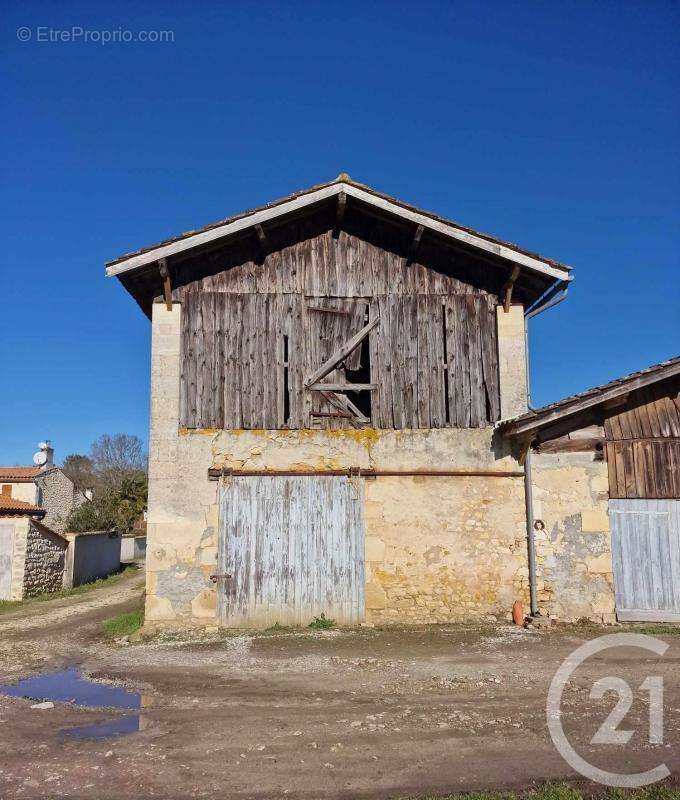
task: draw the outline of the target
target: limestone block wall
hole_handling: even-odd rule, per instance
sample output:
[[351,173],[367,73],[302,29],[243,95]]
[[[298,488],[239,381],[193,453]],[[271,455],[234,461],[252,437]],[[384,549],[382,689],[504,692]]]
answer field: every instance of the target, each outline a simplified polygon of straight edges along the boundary
[[46,592],[58,591],[63,585],[64,568],[67,545],[66,541],[39,523],[32,521],[28,527],[23,575],[23,597],[28,598]]
[[565,621],[574,621],[584,618],[604,623],[615,622],[615,607],[610,528],[607,511],[608,501],[608,482],[606,462],[594,461],[592,453],[532,454],[532,470],[535,518],[545,522],[545,529],[536,533],[538,592],[539,607],[543,613]]
[[[385,430],[308,430],[236,431],[179,429],[180,305],[154,304],[152,319],[152,372],[148,511],[147,520],[147,582],[146,623],[150,628],[216,624],[216,590],[209,577],[216,570],[218,537],[217,483],[207,480],[209,466],[257,469],[336,469],[354,467],[381,469],[475,469],[502,472],[519,471],[517,463],[491,429]],[[499,476],[435,477],[431,476],[381,477],[366,481],[364,517],[366,536],[366,619],[379,622],[443,622],[485,616],[508,617],[514,599],[529,600],[522,476]],[[523,316],[514,306],[500,325],[508,326],[511,341],[501,372],[501,395],[512,390],[513,398],[509,405],[518,414],[526,405]]]

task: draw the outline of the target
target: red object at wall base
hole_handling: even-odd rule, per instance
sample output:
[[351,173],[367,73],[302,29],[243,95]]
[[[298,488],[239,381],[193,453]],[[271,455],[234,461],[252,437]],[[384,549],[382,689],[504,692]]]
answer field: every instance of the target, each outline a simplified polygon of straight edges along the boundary
[[524,620],[523,607],[522,603],[519,601],[515,601],[512,608],[512,616],[514,624],[519,625],[523,625]]

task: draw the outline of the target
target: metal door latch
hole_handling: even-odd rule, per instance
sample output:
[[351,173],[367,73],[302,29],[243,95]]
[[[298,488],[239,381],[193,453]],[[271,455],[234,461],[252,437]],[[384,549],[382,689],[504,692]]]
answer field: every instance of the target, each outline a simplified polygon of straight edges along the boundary
[[232,578],[232,574],[222,573],[217,573],[210,575],[210,579],[214,584],[221,580],[226,581]]

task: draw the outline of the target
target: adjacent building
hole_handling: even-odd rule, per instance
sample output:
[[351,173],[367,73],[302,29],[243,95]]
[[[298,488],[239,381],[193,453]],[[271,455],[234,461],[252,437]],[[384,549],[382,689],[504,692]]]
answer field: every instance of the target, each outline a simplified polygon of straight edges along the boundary
[[54,451],[47,441],[42,443],[34,458],[36,465],[0,467],[0,600],[20,600],[40,594],[59,590],[89,579],[110,573],[120,567],[120,537],[116,535],[112,542],[108,533],[80,540],[82,534],[67,534],[67,518],[72,511],[87,500],[62,470],[54,464]]

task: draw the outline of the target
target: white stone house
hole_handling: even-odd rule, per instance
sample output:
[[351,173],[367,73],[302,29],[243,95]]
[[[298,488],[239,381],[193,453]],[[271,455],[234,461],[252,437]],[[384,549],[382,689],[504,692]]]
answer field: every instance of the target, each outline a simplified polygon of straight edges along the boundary
[[56,591],[69,584],[69,578],[65,574],[69,541],[65,535],[67,518],[71,511],[87,500],[60,468],[54,465],[52,448],[47,443],[43,449],[43,463],[39,465],[0,467],[0,599],[20,600],[40,593]]
[[[576,569],[567,596],[533,593],[528,551],[533,545],[533,519],[527,519],[523,453],[497,432],[498,422],[527,412],[526,320],[562,300],[573,276],[567,266],[386,196],[343,175],[333,181],[116,259],[107,265],[151,320],[151,395],[146,626],[305,624],[322,612],[342,623],[442,622],[485,617],[506,618],[515,600],[541,602],[541,611],[567,618],[584,615],[578,583],[590,577]],[[602,619],[614,609],[610,585],[587,595],[591,616]],[[562,514],[560,482],[548,482],[542,499],[544,516]],[[574,501],[587,514],[596,501],[588,492]]]
[[7,488],[18,484],[23,489],[27,489],[30,468],[1,468],[0,475],[3,482],[0,497],[0,600],[19,600],[45,592],[57,591],[62,588],[66,553],[69,544],[66,538],[42,524],[47,512],[31,501],[25,500],[21,495],[28,495],[29,491],[18,491],[19,497],[11,495]]

